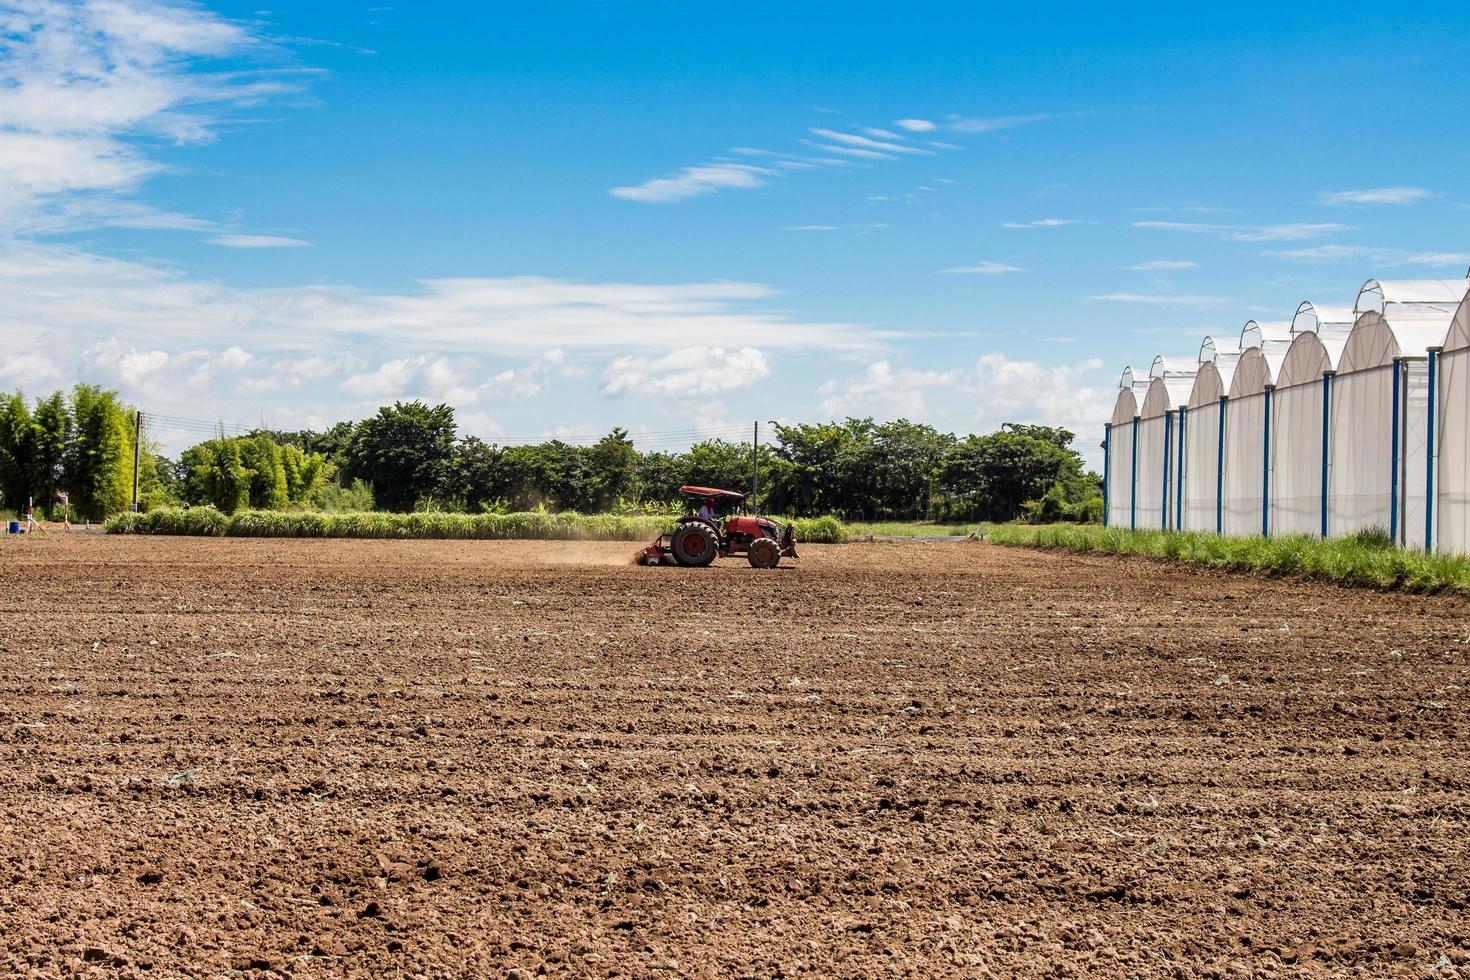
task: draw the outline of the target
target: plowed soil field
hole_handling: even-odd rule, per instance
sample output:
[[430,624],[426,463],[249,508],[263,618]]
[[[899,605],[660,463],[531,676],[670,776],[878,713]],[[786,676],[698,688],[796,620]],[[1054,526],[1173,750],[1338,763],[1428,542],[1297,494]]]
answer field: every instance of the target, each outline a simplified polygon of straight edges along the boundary
[[732,560],[706,570],[630,567],[625,544],[144,539],[55,534],[0,545],[0,973],[126,975],[721,976],[1236,975],[1437,976],[1470,975],[1470,609],[1463,600],[1392,595],[1205,572],[1177,565],[956,543],[811,546],[799,566],[764,573]]

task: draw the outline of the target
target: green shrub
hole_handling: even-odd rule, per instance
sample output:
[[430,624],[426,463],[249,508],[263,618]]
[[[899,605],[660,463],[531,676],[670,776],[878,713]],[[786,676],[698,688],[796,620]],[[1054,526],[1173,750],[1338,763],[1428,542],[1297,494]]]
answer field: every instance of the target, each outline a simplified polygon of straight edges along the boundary
[[1371,529],[1349,537],[1328,539],[1296,534],[1276,537],[1225,537],[1201,533],[1056,525],[1046,526],[996,525],[987,529],[989,539],[1001,544],[1064,548],[1081,551],[1142,555],[1181,560],[1223,569],[1301,576],[1348,585],[1424,592],[1447,591],[1470,592],[1470,556],[1440,555],[1394,547],[1379,530]]
[[[630,516],[535,512],[462,514],[427,511],[407,514],[372,512],[325,513],[301,511],[242,511],[230,516],[209,508],[161,509],[142,514],[121,514],[107,523],[109,533],[134,534],[215,535],[250,537],[388,538],[507,540],[511,539],[629,541],[650,540],[673,529],[675,517],[648,515]],[[850,540],[848,528],[832,516],[794,521],[798,541],[814,543],[844,543]]]

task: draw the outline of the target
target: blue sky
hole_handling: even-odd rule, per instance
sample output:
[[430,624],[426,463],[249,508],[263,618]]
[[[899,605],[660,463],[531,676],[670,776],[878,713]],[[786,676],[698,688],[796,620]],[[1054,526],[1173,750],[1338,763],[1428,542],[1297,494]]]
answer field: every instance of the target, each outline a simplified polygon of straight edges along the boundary
[[[1300,300],[1349,304],[1364,278],[1458,278],[1470,263],[1470,133],[1463,114],[1464,8],[1423,4],[1409,16],[1366,5],[1243,7],[1183,17],[1173,5],[1118,11],[1049,6],[993,12],[972,4],[750,4],[707,10],[676,3],[216,3],[0,1],[0,326],[7,339],[0,384],[33,392],[84,379],[108,384],[156,415],[287,427],[327,425],[398,397],[451,401],[467,430],[489,438],[592,437],[619,423],[653,447],[763,419],[812,420],[848,414],[918,418],[954,432],[986,431],[1007,420],[1065,423],[1096,443],[1121,365],[1196,351],[1201,333],[1234,336],[1247,318],[1288,319]],[[176,448],[191,432],[159,424],[155,434]]]

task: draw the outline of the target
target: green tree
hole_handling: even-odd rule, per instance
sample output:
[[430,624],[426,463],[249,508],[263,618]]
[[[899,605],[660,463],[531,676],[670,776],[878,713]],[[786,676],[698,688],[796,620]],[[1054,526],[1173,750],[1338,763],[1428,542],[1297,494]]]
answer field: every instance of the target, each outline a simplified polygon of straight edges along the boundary
[[595,512],[606,511],[620,500],[633,498],[637,484],[638,454],[626,431],[616,427],[585,452],[585,460],[590,479],[588,509]]
[[669,503],[678,500],[678,488],[687,483],[688,459],[682,455],[664,452],[652,451],[639,454],[636,469],[637,499],[644,503]]
[[0,499],[8,509],[21,512],[25,507],[30,490],[28,474],[29,444],[32,430],[32,418],[23,395],[18,392],[0,397]]
[[455,428],[453,408],[443,404],[431,407],[418,400],[383,408],[357,426],[351,441],[345,449],[343,472],[350,478],[362,478],[371,484],[376,508],[381,510],[411,511],[420,503],[446,492],[454,458]]
[[1031,434],[1035,427],[1003,426],[1002,431],[981,436],[971,435],[948,450],[940,462],[936,483],[946,499],[948,514],[958,518],[1011,521],[1022,514],[1023,504],[1043,498],[1055,484],[1076,485],[1083,481],[1080,456],[1066,444],[1059,444],[1058,435],[1072,436],[1064,430],[1052,430],[1041,437]]
[[54,510],[61,480],[66,449],[72,437],[72,420],[62,393],[58,390],[48,397],[37,401],[32,417],[32,435],[28,473],[30,491],[47,510]]
[[465,436],[456,447],[453,471],[453,483],[466,511],[477,512],[490,510],[509,496],[508,472],[504,464],[504,451],[474,436]]
[[127,511],[131,502],[133,473],[134,410],[120,401],[116,392],[81,383],[73,389],[70,407],[75,436],[64,457],[61,482],[70,490],[73,513],[84,519],[101,520],[112,514]]
[[748,492],[751,479],[751,445],[729,442],[722,439],[711,439],[694,444],[685,456],[686,468],[685,480],[689,485],[704,486],[741,492]]

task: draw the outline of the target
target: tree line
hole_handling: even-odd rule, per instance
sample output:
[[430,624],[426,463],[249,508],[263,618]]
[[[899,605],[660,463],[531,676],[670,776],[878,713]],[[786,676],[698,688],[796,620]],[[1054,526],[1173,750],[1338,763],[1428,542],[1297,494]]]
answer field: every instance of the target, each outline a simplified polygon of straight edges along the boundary
[[[1101,513],[1100,480],[1084,470],[1069,430],[1011,423],[992,433],[960,437],[902,419],[888,422],[851,418],[819,424],[776,425],[771,439],[754,453],[751,443],[712,439],[695,443],[685,452],[639,451],[625,429],[616,428],[589,446],[554,439],[531,445],[503,446],[457,433],[453,407],[413,401],[386,406],[360,423],[342,422],[322,432],[263,430],[205,440],[170,460],[154,451],[141,452],[140,491],[144,508],[172,505],[211,506],[227,513],[250,509],[509,511],[654,512],[677,506],[679,486],[693,484],[750,492],[754,468],[762,511],[800,517],[833,514],[846,519],[939,520],[1096,520]],[[74,513],[95,519],[126,509],[131,496],[132,412],[111,392],[79,385],[69,399],[57,393],[29,407],[20,395],[7,396],[0,442],[0,493],[11,510],[32,495],[44,509],[62,489],[71,490]]]

